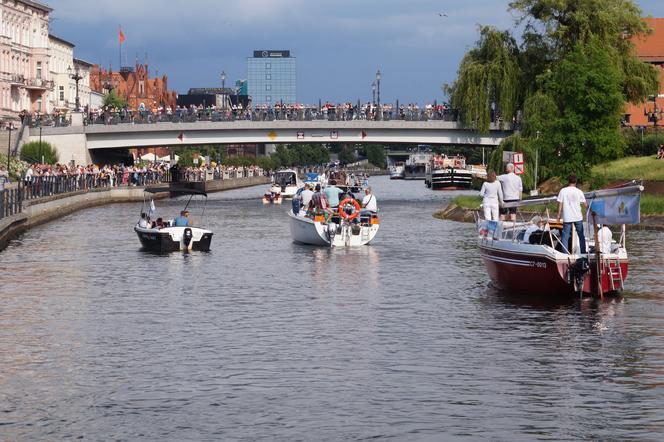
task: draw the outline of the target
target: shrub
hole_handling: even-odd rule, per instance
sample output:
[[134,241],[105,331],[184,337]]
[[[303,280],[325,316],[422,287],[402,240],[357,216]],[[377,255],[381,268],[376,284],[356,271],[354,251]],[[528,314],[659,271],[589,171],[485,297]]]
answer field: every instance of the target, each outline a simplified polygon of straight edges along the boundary
[[24,161],[35,163],[57,164],[59,157],[57,151],[50,143],[43,141],[33,141],[23,145],[21,149],[20,158]]

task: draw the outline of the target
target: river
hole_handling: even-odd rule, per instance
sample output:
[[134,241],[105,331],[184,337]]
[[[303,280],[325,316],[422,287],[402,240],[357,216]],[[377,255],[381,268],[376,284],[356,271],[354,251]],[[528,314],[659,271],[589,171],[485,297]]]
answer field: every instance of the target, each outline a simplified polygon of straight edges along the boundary
[[[578,439],[661,440],[664,430],[664,232],[630,231],[631,268],[625,296],[600,302],[592,299],[541,301],[492,290],[475,246],[474,225],[436,220],[431,216],[453,193],[431,192],[419,181],[390,181],[384,176],[371,179],[381,210],[381,229],[372,245],[352,250],[316,248],[291,243],[286,212],[289,206],[262,206],[259,199],[266,186],[210,194],[204,220],[215,233],[210,253],[155,255],[141,251],[133,229],[141,204],[118,204],[81,211],[28,231],[0,254],[0,440],[266,440],[270,441],[388,439],[396,440],[487,439],[501,440]],[[181,208],[182,200],[157,201],[158,215],[169,216]],[[202,219],[193,209],[194,221]]]

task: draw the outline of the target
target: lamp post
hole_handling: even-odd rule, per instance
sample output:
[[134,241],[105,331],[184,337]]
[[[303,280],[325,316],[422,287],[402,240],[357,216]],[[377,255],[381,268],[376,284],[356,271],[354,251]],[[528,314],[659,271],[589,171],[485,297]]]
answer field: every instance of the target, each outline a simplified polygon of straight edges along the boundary
[[376,84],[375,80],[374,80],[371,85],[372,89],[372,105],[374,105],[375,107],[376,101]]
[[651,112],[644,108],[644,115],[648,117],[648,121],[653,122],[655,133],[656,138],[658,133],[657,125],[658,121],[661,121],[663,117],[664,111],[657,106],[657,94],[653,95],[652,96],[653,108]]
[[44,163],[43,159],[44,160],[42,152],[42,128],[40,124],[39,129],[39,154],[42,165]]
[[79,81],[84,77],[80,74],[80,70],[77,66],[75,69],[72,74],[72,69],[70,65],[67,70],[68,73],[71,79],[75,81],[76,88],[75,105],[75,111],[79,111],[80,107],[79,88]]
[[220,75],[222,86],[222,108],[225,109],[226,107],[226,101],[225,86],[226,74],[224,70],[223,69]]
[[7,172],[9,175],[10,171],[10,164],[11,144],[11,134],[13,127],[13,123],[10,122],[9,126],[8,127],[9,134],[8,139],[8,143],[7,162]]
[[377,99],[376,100],[376,104],[378,111],[378,118],[380,121],[382,113],[380,109],[380,87],[381,73],[379,68],[376,73],[376,89],[377,93],[376,95]]

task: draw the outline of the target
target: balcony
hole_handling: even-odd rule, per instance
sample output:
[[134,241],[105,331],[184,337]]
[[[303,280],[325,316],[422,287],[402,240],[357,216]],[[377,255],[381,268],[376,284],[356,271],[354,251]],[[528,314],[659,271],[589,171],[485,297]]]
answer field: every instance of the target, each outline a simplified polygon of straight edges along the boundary
[[52,89],[53,85],[53,81],[35,78],[28,78],[25,82],[25,87],[28,89],[39,90],[43,90]]
[[12,74],[11,77],[10,82],[12,87],[23,86],[25,85],[25,78],[23,75],[17,74]]

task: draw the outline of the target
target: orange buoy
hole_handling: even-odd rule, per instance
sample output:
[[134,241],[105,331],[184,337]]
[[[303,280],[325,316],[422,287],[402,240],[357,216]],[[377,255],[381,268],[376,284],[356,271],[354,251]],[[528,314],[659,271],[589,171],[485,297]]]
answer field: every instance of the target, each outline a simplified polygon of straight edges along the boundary
[[[341,218],[349,221],[354,219],[358,217],[360,213],[361,207],[357,200],[349,198],[347,198],[340,202],[338,207],[338,211]],[[347,204],[352,204],[356,210],[352,213],[348,215],[345,211],[344,208]]]

